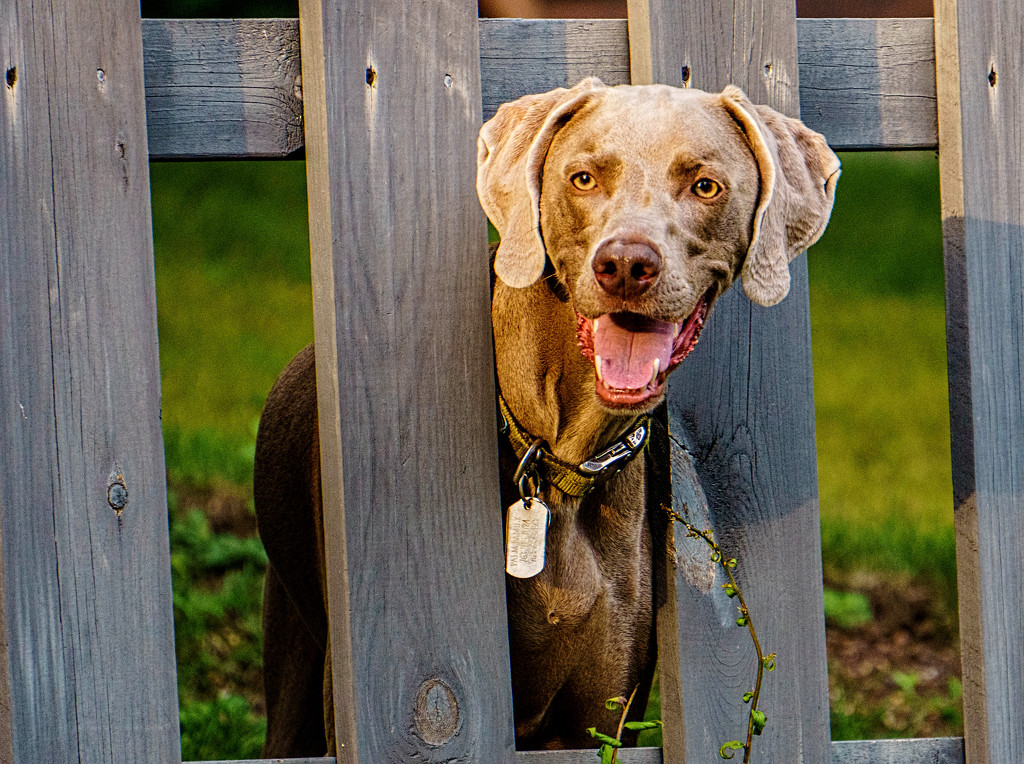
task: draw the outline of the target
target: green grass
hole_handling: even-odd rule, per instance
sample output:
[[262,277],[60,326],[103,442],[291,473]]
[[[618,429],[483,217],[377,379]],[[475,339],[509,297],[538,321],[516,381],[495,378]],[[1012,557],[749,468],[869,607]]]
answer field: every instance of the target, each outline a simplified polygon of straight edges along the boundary
[[[312,314],[304,165],[300,162],[178,163],[155,164],[151,166],[164,427],[187,446],[168,458],[172,469],[181,466],[178,456],[185,460],[189,438],[201,438],[201,450],[238,451],[254,440],[253,426],[269,388],[288,360],[312,338]],[[218,455],[216,466],[224,465],[224,455]],[[245,477],[233,467],[232,478]]]
[[[313,337],[304,166],[301,162],[268,163],[156,164],[151,166],[165,449],[169,481],[175,626],[183,759],[258,758],[266,727],[261,711],[261,600],[265,556],[259,540],[212,530],[195,493],[243,496],[251,511],[251,481],[256,423],[266,395],[281,368]],[[187,503],[179,500],[177,492],[194,497]]]
[[[896,571],[932,578],[952,593],[954,570],[937,165],[933,154],[843,155],[844,171],[830,228],[809,255],[823,551],[826,572],[841,576],[857,570]],[[313,337],[304,168],[301,162],[158,164],[151,167],[166,455],[172,490],[226,486],[249,497],[255,427],[263,400],[278,372]],[[259,600],[264,559],[257,542],[212,531],[204,517],[172,496],[172,537],[183,744],[186,759],[255,756],[264,727],[242,680],[259,673]],[[832,715],[836,739],[878,731],[872,720],[838,710]],[[855,601],[831,605],[859,618]]]
[[936,157],[932,153],[845,154],[834,215],[823,239],[809,252],[817,441],[825,569],[842,572],[863,567],[923,574],[952,589],[955,574],[940,214]]
[[176,493],[170,492],[171,527],[171,553],[176,653],[181,714],[182,752],[184,761],[235,757],[258,758],[265,733],[265,719],[252,708],[259,702],[262,639],[260,618],[263,574],[267,562],[260,540],[213,532],[204,513],[179,507]]

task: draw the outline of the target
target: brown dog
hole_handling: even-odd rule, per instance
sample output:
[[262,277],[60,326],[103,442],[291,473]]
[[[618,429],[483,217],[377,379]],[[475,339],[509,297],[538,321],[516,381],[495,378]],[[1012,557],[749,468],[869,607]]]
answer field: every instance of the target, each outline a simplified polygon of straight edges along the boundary
[[[503,503],[508,507],[521,496],[513,475],[536,439],[541,450],[522,485],[550,506],[545,565],[537,576],[509,579],[507,588],[516,736],[519,748],[592,747],[585,730],[605,718],[604,699],[641,688],[636,708],[641,714],[654,667],[651,535],[646,509],[647,464],[632,457],[642,450],[646,415],[662,400],[666,376],[693,349],[711,305],[738,277],[752,301],[772,306],[789,292],[788,262],[820,237],[830,214],[840,164],[823,139],[797,121],[750,103],[736,87],[716,94],[658,86],[610,88],[591,78],[574,87],[526,97],[502,107],[480,132],[477,187],[483,208],[500,233],[492,313],[497,372],[507,433],[501,443]],[[264,619],[268,734],[265,756],[319,755],[333,747],[333,733],[313,352],[308,347],[285,369],[268,398],[257,441],[255,491],[260,530],[269,558]]]

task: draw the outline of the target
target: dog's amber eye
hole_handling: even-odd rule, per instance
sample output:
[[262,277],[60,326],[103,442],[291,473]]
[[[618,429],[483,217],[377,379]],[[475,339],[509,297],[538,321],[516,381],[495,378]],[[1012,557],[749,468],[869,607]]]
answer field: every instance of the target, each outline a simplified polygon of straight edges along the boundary
[[692,189],[693,193],[697,196],[704,199],[709,199],[713,198],[719,194],[721,190],[721,185],[712,180],[704,178],[697,181],[693,184]]
[[570,180],[577,189],[584,191],[589,191],[594,189],[597,185],[596,179],[590,174],[586,172],[579,172],[571,176]]

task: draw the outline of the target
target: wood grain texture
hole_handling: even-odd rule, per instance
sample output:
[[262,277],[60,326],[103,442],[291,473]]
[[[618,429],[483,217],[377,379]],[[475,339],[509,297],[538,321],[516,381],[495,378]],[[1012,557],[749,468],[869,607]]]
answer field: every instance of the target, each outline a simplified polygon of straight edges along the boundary
[[[935,738],[927,739],[861,741],[831,742],[831,764],[964,764],[964,742],[962,738]],[[576,751],[517,752],[513,762],[525,764],[592,764],[595,758],[595,751]],[[661,748],[641,748],[637,749],[620,749],[617,760],[625,764],[661,764],[663,760]],[[276,764],[334,764],[336,760],[332,757],[302,759],[277,759],[230,762],[230,764],[265,764],[270,761]],[[189,764],[229,764],[229,762],[193,762]]]
[[248,760],[225,760],[192,762],[188,762],[185,764],[336,764],[336,757],[313,757],[311,758],[279,758]]
[[21,762],[176,762],[180,760],[164,459],[160,425],[160,398],[141,35],[137,3],[126,0],[9,0],[0,5],[0,49],[8,75],[0,93],[0,502],[14,760]]
[[832,146],[843,149],[934,148],[937,144],[937,132],[933,22],[930,18],[915,19],[804,19],[797,21],[798,41],[800,117],[808,126],[824,134]]
[[933,738],[931,739],[917,739],[832,742],[831,764],[964,764],[964,738]]
[[[143,21],[150,151],[153,159],[265,157],[283,157],[302,149],[301,86],[297,21],[288,19],[244,20],[183,20],[147,19]],[[811,127],[825,134],[836,149],[933,148],[937,145],[933,35],[931,19],[801,19],[797,23],[801,116]],[[629,82],[627,26],[625,20],[540,20],[480,19],[479,24],[484,119],[491,117],[499,105],[522,95],[574,84],[585,76],[596,75],[610,85]]]
[[[766,677],[760,702],[769,724],[754,746],[756,759],[773,762],[826,761],[830,752],[829,730],[806,259],[803,255],[791,264],[792,286],[788,298],[773,308],[754,307],[737,287],[718,301],[699,346],[674,374],[668,387],[670,436],[691,455],[709,508],[711,525],[724,552],[739,559],[738,576],[765,652],[778,653],[778,670]],[[640,17],[639,38],[630,42],[635,75],[674,85],[682,84],[686,72],[691,86],[714,91],[733,81],[757,103],[766,103],[789,115],[799,114],[795,7],[791,2],[737,2],[727,7],[714,0],[677,3],[666,0],[630,0],[630,18]],[[735,625],[736,606],[719,587],[694,585],[678,564],[675,605],[676,634],[659,629],[660,651],[679,650],[680,675],[661,674],[661,683],[679,683],[684,739],[665,737],[665,760],[697,762],[713,761],[722,742],[745,738],[748,709],[741,697],[754,686],[756,658],[748,631]],[[681,722],[665,713],[667,726]],[[650,67],[638,60],[648,54]]]
[[283,157],[301,148],[303,136],[298,21],[294,19],[239,19],[235,20],[145,19],[143,23],[147,123],[151,158],[188,158]]
[[[517,764],[593,764],[599,758],[595,749],[584,750],[544,751],[518,752],[512,760]],[[616,760],[622,764],[663,764],[662,748],[620,748]]]
[[[0,762],[14,762],[14,757],[10,675],[10,654],[5,614],[5,588],[3,570],[3,544],[2,533],[0,533]],[[3,517],[3,498],[0,494],[0,521]]]
[[[516,752],[510,760],[516,764],[593,764],[597,753],[593,750],[576,750],[574,751],[546,751]],[[639,748],[635,749],[620,749],[617,760],[623,764],[662,764],[662,752],[660,748]],[[333,756],[332,757],[312,758],[266,759],[242,761],[220,761],[191,762],[187,764],[335,764],[336,760]],[[938,764],[945,764],[944,760]],[[914,764],[912,759],[910,764]]]
[[573,85],[587,76],[597,76],[609,85],[629,84],[628,34],[625,20],[565,20],[481,19],[479,25],[483,95],[483,119],[489,119],[501,104],[525,95]]
[[340,762],[500,762],[512,754],[513,739],[489,306],[490,301],[486,225],[475,195],[476,136],[481,122],[476,4],[468,0],[408,4],[399,0],[303,0],[301,16],[315,324],[337,734]]
[[970,4],[944,0],[936,4],[936,46],[941,64],[938,74],[941,184],[946,272],[951,427],[967,760],[982,763],[1024,760],[1024,731],[1018,711],[1024,701],[1024,687],[1019,678],[1024,668],[1024,604],[1020,595],[1024,588],[1024,348],[1024,202],[1021,182],[1024,172],[1024,98],[1018,76],[1024,69],[1024,20],[1018,3],[992,0]]

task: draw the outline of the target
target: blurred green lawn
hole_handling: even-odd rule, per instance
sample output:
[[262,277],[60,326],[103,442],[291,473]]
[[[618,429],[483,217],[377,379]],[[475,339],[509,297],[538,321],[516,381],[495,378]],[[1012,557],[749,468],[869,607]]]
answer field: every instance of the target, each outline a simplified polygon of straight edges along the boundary
[[828,230],[809,254],[816,424],[825,570],[875,569],[905,571],[933,578],[953,595],[955,575],[942,255],[937,157],[931,152],[844,155],[835,210]]
[[[812,326],[824,565],[827,575],[843,576],[857,570],[906,572],[933,580],[953,597],[955,582],[937,162],[933,153],[845,154],[835,211],[828,231],[810,253]],[[185,506],[175,508],[177,491],[219,484],[249,497],[255,428],[262,402],[279,370],[313,337],[304,166],[301,162],[248,162],[244,163],[164,163],[151,166],[165,439],[176,540],[189,546],[189,558],[221,559],[213,585],[183,559],[174,575],[179,662],[193,660],[216,616],[234,621],[250,641],[259,641],[258,624],[250,613],[261,567],[258,550],[236,554],[230,540],[216,535]],[[186,760],[257,751],[260,733],[248,704],[205,678],[180,670]],[[209,746],[207,729],[221,729],[222,744]],[[237,746],[231,742],[218,724],[236,725]],[[190,595],[193,585],[204,589],[203,598]],[[256,660],[248,651],[238,664]]]

